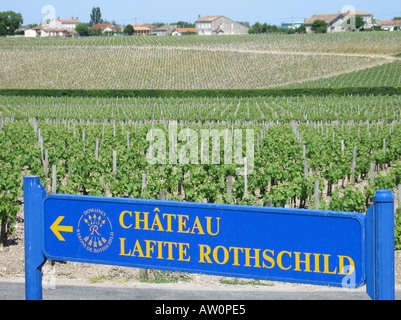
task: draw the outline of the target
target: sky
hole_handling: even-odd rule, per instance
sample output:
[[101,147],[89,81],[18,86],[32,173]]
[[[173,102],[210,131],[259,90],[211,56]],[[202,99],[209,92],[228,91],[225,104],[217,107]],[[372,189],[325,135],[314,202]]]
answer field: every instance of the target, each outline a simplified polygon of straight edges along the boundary
[[137,22],[146,22],[151,23],[158,22],[171,23],[181,21],[195,22],[199,15],[203,16],[210,15],[223,15],[235,21],[248,21],[251,25],[258,21],[264,23],[280,25],[284,22],[302,22],[313,14],[322,13],[336,13],[342,11],[343,6],[351,6],[360,11],[371,13],[379,20],[391,19],[395,16],[401,16],[401,0],[344,0],[336,1],[314,0],[288,0],[284,1],[276,0],[204,0],[200,1],[178,0],[173,1],[157,0],[140,1],[136,0],[16,0],[0,0],[0,11],[14,11],[22,14],[24,21],[24,25],[34,23],[41,23],[42,18],[52,16],[63,18],[78,17],[81,22],[89,22],[92,7],[100,7],[103,19],[114,21],[118,24],[125,25]]

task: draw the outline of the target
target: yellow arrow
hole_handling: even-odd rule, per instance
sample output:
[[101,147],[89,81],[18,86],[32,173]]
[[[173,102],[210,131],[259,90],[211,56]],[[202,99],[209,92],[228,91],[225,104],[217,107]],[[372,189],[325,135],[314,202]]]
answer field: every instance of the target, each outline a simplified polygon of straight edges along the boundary
[[65,241],[65,240],[60,233],[61,232],[73,232],[73,227],[71,226],[61,226],[59,225],[61,222],[65,217],[63,216],[59,216],[56,221],[52,224],[50,228],[54,233],[59,240],[61,241]]

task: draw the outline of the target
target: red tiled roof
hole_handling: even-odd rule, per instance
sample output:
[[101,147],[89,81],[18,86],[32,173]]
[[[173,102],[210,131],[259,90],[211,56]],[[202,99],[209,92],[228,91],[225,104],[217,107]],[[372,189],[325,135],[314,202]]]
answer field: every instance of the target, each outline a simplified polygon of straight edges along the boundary
[[369,16],[372,14],[360,11],[354,10],[349,10],[349,11],[331,14],[315,14],[306,20],[305,23],[307,25],[311,25],[314,21],[318,20],[322,20],[326,22],[328,24],[330,23],[340,16],[344,17],[348,15],[363,16]]
[[176,28],[177,31],[181,33],[192,32],[196,33],[194,32],[196,32],[196,28]]
[[197,22],[210,22],[215,20],[223,16],[219,15],[217,16],[205,16],[197,20]]
[[133,27],[135,31],[150,31],[152,30],[148,27]]
[[59,19],[60,22],[65,23],[80,23],[80,21],[76,19]]
[[372,14],[356,10],[349,10],[345,12],[345,14],[350,15],[365,16],[369,16]]
[[164,25],[156,29],[153,30],[157,31],[160,31],[169,30],[173,29],[177,27],[177,25]]
[[105,29],[110,26],[113,26],[110,24],[97,24],[93,26],[88,29]]
[[401,20],[377,20],[376,22],[380,25],[401,25]]
[[148,23],[132,23],[134,24],[130,24],[135,28],[140,27],[147,27],[151,29],[152,31],[152,29],[156,29],[156,26],[153,25]]
[[337,14],[315,14],[306,20],[305,23],[306,24],[308,25],[313,23],[314,21],[318,20],[322,20],[326,22],[328,24],[334,20],[339,16],[343,14],[340,13],[335,13]]

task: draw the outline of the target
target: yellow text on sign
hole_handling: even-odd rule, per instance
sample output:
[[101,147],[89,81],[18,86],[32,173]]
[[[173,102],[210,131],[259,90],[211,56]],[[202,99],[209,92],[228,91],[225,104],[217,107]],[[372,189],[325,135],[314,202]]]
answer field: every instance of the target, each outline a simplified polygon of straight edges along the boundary
[[185,215],[169,213],[160,214],[158,207],[152,213],[148,212],[130,211],[122,211],[119,217],[119,221],[122,228],[127,229],[154,231],[170,232],[194,234],[217,236],[220,230],[220,217],[212,218],[214,217],[209,217],[199,218],[198,216],[192,217]]

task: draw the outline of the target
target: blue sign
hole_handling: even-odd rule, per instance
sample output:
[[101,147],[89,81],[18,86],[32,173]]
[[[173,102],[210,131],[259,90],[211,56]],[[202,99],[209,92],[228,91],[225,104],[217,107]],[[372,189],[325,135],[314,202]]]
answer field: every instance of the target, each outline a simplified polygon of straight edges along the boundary
[[228,276],[357,288],[367,282],[367,292],[374,299],[394,299],[394,197],[389,190],[379,190],[375,196],[373,205],[366,215],[359,213],[216,204],[65,195],[46,195],[38,177],[24,177],[25,219],[26,293],[27,299],[41,299],[41,268],[46,259],[62,260],[189,272]]
[[45,238],[44,252],[47,257],[56,260],[64,260],[203,273],[241,277],[342,286],[346,280],[358,287],[364,283],[364,216],[359,213],[348,213],[246,206],[113,198],[65,195],[49,195],[44,202],[44,224]]

